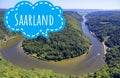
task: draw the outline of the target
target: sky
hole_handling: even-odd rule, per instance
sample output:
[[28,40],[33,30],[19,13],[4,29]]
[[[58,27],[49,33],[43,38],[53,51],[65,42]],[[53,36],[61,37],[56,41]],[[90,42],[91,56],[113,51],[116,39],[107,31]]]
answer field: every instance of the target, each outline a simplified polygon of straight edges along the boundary
[[[115,9],[120,9],[120,0],[46,0],[51,2],[56,6],[60,6],[64,9],[103,9],[108,10],[106,9],[110,10]],[[0,8],[5,8],[3,9],[10,8],[14,7],[17,3],[21,1],[26,1],[24,0],[0,0]],[[31,1],[30,2],[34,3],[41,0],[25,0],[27,1]]]

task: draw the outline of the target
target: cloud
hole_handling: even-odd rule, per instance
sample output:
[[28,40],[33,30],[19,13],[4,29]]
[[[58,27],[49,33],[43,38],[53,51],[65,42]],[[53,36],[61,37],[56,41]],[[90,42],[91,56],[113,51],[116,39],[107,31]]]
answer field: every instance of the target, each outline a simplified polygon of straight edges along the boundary
[[65,18],[64,18],[62,9],[58,6],[55,6],[51,3],[47,1],[40,1],[34,4],[34,5],[31,3],[27,1],[23,1],[21,2],[20,2],[13,8],[7,10],[4,16],[4,23],[6,27],[10,30],[14,32],[21,32],[24,37],[29,38],[36,38],[40,35],[42,35],[46,38],[50,38],[49,37],[48,33],[51,32],[58,32],[64,29],[65,25]]

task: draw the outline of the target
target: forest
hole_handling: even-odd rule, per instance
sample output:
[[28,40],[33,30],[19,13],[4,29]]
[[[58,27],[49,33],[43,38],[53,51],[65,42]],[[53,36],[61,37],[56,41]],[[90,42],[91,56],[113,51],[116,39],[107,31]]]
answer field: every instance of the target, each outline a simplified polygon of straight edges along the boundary
[[33,55],[35,57],[39,59],[44,60],[60,61],[64,59],[67,59],[77,57],[87,52],[89,52],[89,48],[91,44],[90,40],[85,36],[80,25],[80,21],[82,20],[82,17],[76,13],[72,12],[65,12],[65,15],[64,13],[67,23],[65,29],[63,31],[55,33],[50,33],[50,38],[48,39],[46,39],[41,36],[36,39],[27,39],[23,41],[23,46],[22,46],[25,51],[28,55]]
[[[88,20],[86,24],[87,24],[90,30],[90,31],[94,32],[96,36],[101,42],[105,42],[105,44],[111,49],[107,51],[106,58],[106,65],[100,70],[92,74],[89,74],[81,76],[75,76],[70,75],[68,76],[60,74],[57,74],[50,70],[46,70],[36,69],[28,70],[17,67],[13,65],[7,61],[3,59],[1,55],[0,56],[0,78],[120,78],[120,44],[120,12],[118,11],[103,11],[98,12],[94,12],[87,15]],[[16,35],[15,33],[12,33],[6,30],[3,23],[3,17],[4,11],[0,11],[0,40],[4,39],[6,33],[9,37]],[[68,15],[65,14],[67,18],[68,19],[72,21],[73,22],[78,24],[79,23],[75,22],[77,20],[82,21],[82,19],[77,13],[73,12],[66,12]],[[83,32],[80,32],[81,28],[81,26],[78,27],[75,23],[75,26],[78,32],[81,33]],[[47,42],[44,38],[40,39],[40,37],[37,38],[40,40],[45,40],[45,42]],[[85,41],[86,39],[89,43],[90,41],[86,38],[85,36]],[[50,35],[53,36],[54,34],[51,33]],[[61,33],[54,33],[56,34],[54,35],[58,34],[57,35]],[[63,32],[66,34],[68,33]],[[78,37],[74,37],[77,38],[78,40]],[[73,27],[72,27],[72,28],[76,29]],[[50,38],[53,39],[53,37]],[[70,21],[68,22],[71,23]],[[76,35],[78,36],[77,33]],[[35,41],[37,40],[32,40]],[[80,29],[78,29],[79,27]],[[60,36],[62,36],[61,34]],[[65,38],[64,40],[66,40]],[[25,41],[27,41],[26,39]],[[91,44],[90,42],[89,44]],[[71,24],[70,25],[71,27]],[[31,43],[32,45],[32,42]]]
[[[103,11],[99,12],[95,12],[91,13],[86,16],[88,20],[86,23],[90,31],[94,32],[96,37],[102,42],[105,42],[105,45],[109,47],[109,50],[107,50],[106,58],[106,62],[107,66],[106,66],[98,72],[100,75],[100,71],[101,73],[101,78],[105,76],[105,78],[120,78],[120,11]],[[101,71],[106,70],[105,69],[107,70],[106,73],[108,76],[103,75]]]
[[[28,70],[21,68],[17,67],[13,65],[9,62],[3,59],[3,58],[0,54],[0,78],[78,78],[80,76],[70,75],[66,76],[68,75],[57,74],[52,71],[53,70],[47,70],[39,69],[35,68],[37,69]],[[5,33],[8,37],[9,35],[9,38],[18,34],[14,33],[12,33],[6,29],[3,23],[3,19],[4,11],[0,11],[0,19],[1,17],[0,23],[1,21],[0,26],[0,32],[3,32],[1,33],[0,34],[0,38],[1,38],[0,40],[3,40],[5,36]],[[77,18],[77,20],[82,21],[82,19],[77,17],[79,16],[77,13],[73,12],[74,13],[68,12],[66,13],[69,13],[68,19],[70,18],[70,20],[72,20],[71,18],[73,18],[72,14],[73,15],[76,15],[76,19],[73,19],[76,21]],[[86,39],[87,40],[86,36],[84,36]],[[84,76],[82,77],[79,78],[82,78],[84,78]],[[81,30],[81,27],[77,27],[80,28]],[[79,25],[78,22],[77,24]],[[80,32],[79,29],[78,31]],[[39,37],[38,39],[40,39]],[[89,43],[89,40],[88,41]]]
[[[71,76],[73,75],[65,76],[67,75],[57,74],[52,71],[53,70],[47,70],[39,69],[35,68],[37,69],[28,70],[18,67],[17,67],[13,65],[9,62],[3,59],[2,55],[1,57],[1,52],[0,54],[0,78],[79,78],[79,76],[73,76],[75,75]],[[17,33],[13,33],[7,30],[4,25],[3,23],[3,19],[4,11],[0,11],[0,38],[1,42],[0,44],[4,42],[2,41],[6,41],[5,38],[5,36],[8,36],[10,38],[14,36],[15,36],[19,35]],[[73,14],[68,16],[67,16],[69,20],[69,17],[71,21],[73,17],[72,15],[77,15],[77,13],[73,12],[74,13],[69,12],[67,13]],[[61,41],[63,37],[65,37],[64,34],[62,38],[62,33],[57,33],[56,35],[60,34],[61,36]],[[81,28],[77,26],[79,25],[77,22],[76,27],[80,28],[76,31],[83,33],[82,32],[78,30]],[[85,39],[86,38],[86,40],[89,42],[91,42],[87,39],[86,36],[84,36],[85,38],[82,39]],[[39,40],[45,40],[44,43],[46,40],[41,37],[41,38],[42,39],[38,38]],[[75,19],[75,24],[76,23],[76,19],[83,20],[81,19],[78,18],[74,19],[73,22]],[[72,27],[72,28],[76,29],[77,28]],[[78,37],[77,33],[76,34]],[[66,32],[68,31],[64,31]],[[66,34],[68,33],[64,33]],[[53,35],[52,33],[51,35]],[[70,34],[69,36],[71,36]],[[58,39],[57,37],[56,39]],[[63,39],[65,40],[67,39]],[[74,44],[75,46],[75,43]]]

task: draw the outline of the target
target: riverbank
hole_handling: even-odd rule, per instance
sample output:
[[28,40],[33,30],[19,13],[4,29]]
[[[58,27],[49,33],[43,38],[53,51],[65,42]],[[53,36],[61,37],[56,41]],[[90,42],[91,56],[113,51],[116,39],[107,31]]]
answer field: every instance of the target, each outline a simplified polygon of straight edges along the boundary
[[[0,50],[11,47],[12,46],[20,42],[19,47],[18,45],[18,49],[22,50],[21,51],[21,53],[25,54],[23,55],[28,55],[26,56],[30,58],[30,56],[25,53],[24,52],[23,48],[22,47],[22,42],[21,41],[25,39],[21,36],[19,35],[17,36],[12,37],[8,40],[3,42],[0,46]],[[63,67],[69,66],[69,65],[74,63],[75,64],[81,61],[86,58],[89,52],[87,52],[86,53],[78,57],[67,59],[60,61],[57,62],[53,61],[46,61],[47,63],[58,66]],[[90,45],[89,51],[90,51],[91,47]]]
[[53,61],[48,61],[48,63],[59,66],[64,67],[68,66],[72,64],[76,64],[86,58],[87,54],[87,53],[84,54],[78,57],[67,59],[60,61],[57,62]]
[[[68,66],[74,63],[74,64],[78,64],[76,63],[80,62],[86,58],[91,49],[92,45],[91,47],[90,45],[89,52],[87,52],[84,54],[80,56],[72,58],[59,61],[44,61],[46,62],[53,65],[57,66],[64,67]],[[19,48],[23,51],[20,51],[29,57],[34,58],[35,58],[33,54],[33,56],[29,55],[26,54],[26,52],[25,54],[22,46],[22,42],[20,43],[18,48]],[[36,57],[36,59],[37,59],[37,58]],[[39,60],[39,59],[38,58],[38,60]]]
[[[91,35],[86,27],[85,22],[83,22],[83,30],[92,41],[92,47],[90,51],[87,55],[88,56],[82,56],[86,58],[83,59],[78,61],[78,63],[73,63],[75,62],[69,61],[72,62],[68,64],[70,65],[64,66],[60,66],[51,64],[44,61],[40,60],[30,57],[26,56],[26,54],[25,54],[20,50],[22,49],[17,48],[21,45],[19,43],[15,45],[11,46],[11,48],[7,48],[3,50],[1,50],[1,54],[3,57],[5,59],[13,64],[13,65],[18,66],[22,68],[28,69],[32,69],[36,68],[43,69],[52,70],[57,73],[67,74],[72,75],[79,75],[91,73],[95,72],[101,69],[105,63],[104,62],[103,55],[104,53],[103,48],[99,41],[92,36]],[[100,53],[102,54],[98,56],[98,53]],[[84,21],[86,18],[83,17]]]
[[[17,47],[23,55],[26,55],[27,57],[29,57],[29,58],[34,58],[29,56],[29,55],[26,54],[26,53],[25,54],[23,48],[22,48],[22,42],[21,41],[24,39],[22,36],[15,36],[10,38],[9,40],[6,41],[1,44],[0,48],[1,50],[6,48],[8,48],[18,43],[19,43],[18,47]],[[86,52],[86,53],[78,57],[75,57],[75,58],[70,58],[70,59],[62,60],[62,61],[55,62],[55,61],[44,61],[48,63],[59,67],[65,67],[68,66],[74,63],[74,64],[76,64],[86,58],[89,52]],[[89,49],[89,51],[90,51],[91,48],[91,45]],[[20,42],[20,43],[19,42]]]
[[[108,54],[107,53],[107,49],[110,48],[106,46],[105,43],[105,42],[108,38],[107,36],[102,43],[101,41],[101,43],[104,49],[104,55]],[[97,38],[95,33],[90,31],[91,35]]]
[[[104,49],[104,55],[108,54],[107,53],[107,49],[110,48],[105,45],[105,41],[101,42],[101,43]],[[94,32],[90,32],[91,34],[92,35],[97,38]]]
[[60,61],[54,62],[56,61],[48,61],[48,63],[56,65],[63,67],[69,66],[71,64],[78,64],[76,63],[80,62],[86,58],[91,49],[92,45],[91,47],[90,45],[89,52],[87,52],[84,54],[78,57],[67,59]]
[[16,44],[24,39],[21,35],[16,35],[18,36],[14,36],[10,38],[6,41],[5,41],[0,44],[0,50],[10,47]]
[[106,46],[104,41],[103,43],[102,41],[102,44],[104,48],[104,53],[106,56],[107,53],[107,49],[110,48]]

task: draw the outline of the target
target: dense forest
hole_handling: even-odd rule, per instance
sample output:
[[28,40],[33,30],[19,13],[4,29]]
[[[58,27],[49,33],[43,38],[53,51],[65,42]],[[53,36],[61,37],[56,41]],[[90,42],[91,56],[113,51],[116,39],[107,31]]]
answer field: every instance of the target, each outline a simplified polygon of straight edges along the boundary
[[78,14],[75,12],[65,12],[65,15],[64,13],[66,20],[67,23],[65,29],[60,32],[56,33],[50,33],[50,38],[48,39],[46,39],[42,37],[41,36],[36,39],[27,39],[23,41],[23,45],[22,45],[25,52],[26,53],[30,55],[32,55],[37,58],[43,60],[47,60],[60,61],[64,59],[67,59],[77,57],[87,52],[89,52],[89,48],[91,44],[90,40],[85,36],[82,30],[80,23],[81,20],[82,22],[82,17]]
[[[90,29],[90,31],[94,32],[96,36],[101,42],[105,42],[105,46],[106,44],[109,48],[109,50],[107,50],[106,59],[107,66],[106,66],[98,72],[96,73],[99,73],[100,78],[104,77],[107,78],[120,78],[120,11],[102,11],[100,12],[95,12],[91,13],[86,16],[88,19],[87,23],[85,24],[87,24],[89,29]],[[101,70],[102,71],[105,70],[106,70],[106,74],[102,74]],[[98,75],[98,74],[94,76],[94,77]]]
[[[36,69],[28,70],[17,67],[13,65],[7,61],[4,60],[1,56],[0,54],[0,78],[80,78],[78,77],[80,76],[71,76],[73,75],[66,76],[61,74],[57,74],[50,70],[46,70]],[[16,35],[15,33],[12,33],[6,29],[3,23],[3,19],[4,11],[0,11],[0,33],[1,31],[0,36],[0,40],[4,40],[5,35],[9,37]],[[77,20],[82,21],[82,18],[78,18],[79,15],[77,13],[73,12],[74,13],[68,12],[67,12],[69,15],[65,17],[69,17],[68,19],[70,18],[73,22],[73,20]],[[72,20],[72,19],[74,15],[75,19]],[[86,36],[84,36],[85,38],[85,40],[87,40]],[[80,77],[81,78],[84,78],[84,76]],[[78,25],[78,26],[81,24],[77,23]],[[77,27],[80,28],[81,31],[81,28],[82,27]],[[81,34],[83,34],[82,31]],[[88,42],[90,42],[89,39]],[[70,20],[69,22],[71,22]]]
[[[71,76],[73,75],[67,76],[63,75],[54,73],[53,71],[49,70],[34,69],[30,70],[23,69],[15,66],[10,63],[2,58],[1,54],[0,57],[0,78],[78,78],[80,77],[78,76]],[[5,34],[9,36],[9,37],[14,36],[14,33],[12,33],[6,29],[3,23],[3,17],[4,11],[0,11],[0,19],[1,17],[0,23],[1,21],[0,26],[0,30],[1,34],[0,35],[1,39],[0,40],[4,39],[5,35],[4,37]],[[72,13],[73,16],[75,14],[76,16],[76,13]],[[68,17],[72,18],[74,17],[71,17],[71,15]],[[83,19],[75,18],[81,20]],[[83,77],[85,76],[81,77],[80,78],[85,78]]]
[[101,12],[97,12],[89,13],[86,17],[90,20],[85,23],[89,26],[88,27],[90,30],[91,31],[95,33],[97,37],[101,42],[104,41],[105,37],[107,36],[111,36],[112,38],[112,35],[115,36],[117,35],[114,35],[116,30],[116,32],[119,31],[120,27],[120,11],[103,11]]
[[[17,67],[13,65],[7,61],[4,60],[0,54],[0,78],[74,78],[78,76],[66,76],[59,74],[57,74],[50,70],[46,70],[36,69],[28,70]],[[15,33],[12,33],[6,29],[3,23],[3,19],[4,11],[0,11],[0,41],[3,40],[4,42],[5,36],[5,35],[9,37],[16,35]],[[82,19],[77,18],[80,20]],[[73,14],[74,16],[74,13]]]
[[[101,12],[94,12],[87,15],[88,20],[86,24],[87,24],[90,30],[90,31],[94,32],[96,36],[101,42],[104,41],[106,45],[111,49],[107,51],[106,58],[106,65],[100,70],[92,74],[85,75],[81,77],[77,76],[67,76],[59,74],[57,74],[50,70],[43,70],[37,69],[27,70],[14,66],[7,61],[6,61],[0,56],[0,78],[120,78],[120,12],[118,11],[105,11]],[[6,30],[3,24],[3,15],[4,11],[0,11],[0,40],[4,39],[5,35],[11,36],[15,34],[13,33],[9,34],[10,32]],[[66,15],[67,19],[70,19],[69,23],[70,23],[72,22],[77,23],[75,21],[76,19],[82,21],[81,16],[79,19],[78,17],[79,15],[74,12],[68,12],[67,11],[68,15]],[[44,39],[43,40],[45,39],[41,37],[41,39],[40,39],[40,37],[38,38],[39,40]],[[54,34],[51,33],[50,35],[53,36]],[[74,37],[78,39],[80,38],[76,37]],[[59,33],[54,33],[57,34],[61,34]],[[87,39],[85,36],[85,40]],[[76,30],[78,28],[77,26]],[[79,34],[81,33],[82,34],[80,31]],[[87,40],[88,42],[90,41],[88,40]],[[76,28],[76,23],[75,25]],[[81,30],[81,25],[80,28]],[[35,41],[37,40],[32,40]],[[52,38],[54,37],[50,37]],[[79,32],[79,29],[78,30]],[[46,43],[46,40],[45,41]]]

